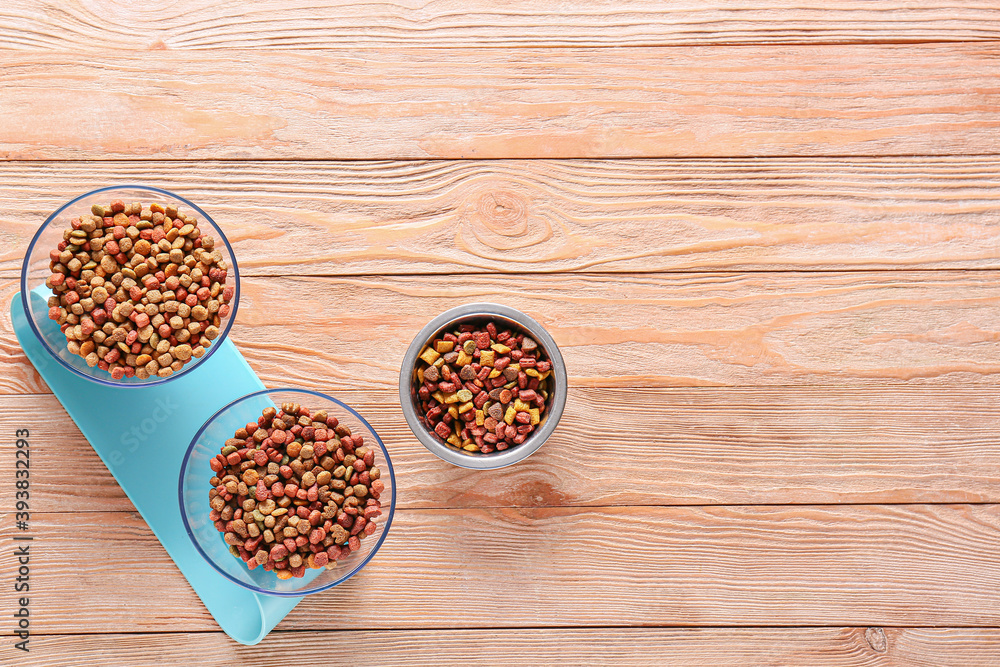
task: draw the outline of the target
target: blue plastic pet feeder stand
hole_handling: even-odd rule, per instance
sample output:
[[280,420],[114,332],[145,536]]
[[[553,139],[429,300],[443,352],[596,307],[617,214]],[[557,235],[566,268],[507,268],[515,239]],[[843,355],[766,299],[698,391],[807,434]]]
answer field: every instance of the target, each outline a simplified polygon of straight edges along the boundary
[[[195,549],[182,523],[178,500],[178,479],[183,455],[199,427],[218,410],[235,399],[265,388],[232,342],[228,339],[208,358],[174,381],[146,387],[122,389],[89,381],[65,369],[40,344],[26,320],[20,293],[10,303],[14,331],[25,353],[167,551],[224,632],[238,642],[249,646],[260,642],[301,599],[258,594],[229,581],[207,563]],[[108,417],[108,406],[113,406],[113,420]]]

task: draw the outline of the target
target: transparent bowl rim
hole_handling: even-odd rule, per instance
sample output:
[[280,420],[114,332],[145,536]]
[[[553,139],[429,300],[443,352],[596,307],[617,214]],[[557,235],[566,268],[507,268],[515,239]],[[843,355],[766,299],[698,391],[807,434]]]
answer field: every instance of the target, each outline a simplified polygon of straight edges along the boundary
[[[235,254],[226,236],[213,218],[197,205],[185,198],[170,191],[152,186],[137,184],[124,184],[104,187],[89,191],[72,199],[55,210],[36,231],[29,245],[22,264],[20,287],[25,318],[38,341],[55,360],[71,372],[90,381],[116,388],[133,389],[153,386],[177,379],[207,360],[225,341],[236,318],[240,299],[240,276]],[[159,194],[178,201],[195,210],[203,219],[207,220],[219,237],[228,252],[234,279],[234,294],[231,303],[231,311],[220,334],[209,348],[204,356],[195,363],[189,363],[180,371],[166,378],[159,378],[139,383],[121,383],[110,378],[106,379],[85,373],[66,362],[49,344],[38,329],[29,307],[28,270],[33,251],[42,234],[61,213],[81,200],[99,193],[117,190],[141,190]]]
[[[363,568],[375,555],[381,547],[389,531],[395,511],[396,482],[391,460],[382,440],[370,423],[355,410],[341,401],[323,393],[311,390],[294,388],[276,388],[256,391],[238,398],[228,403],[213,414],[202,426],[195,435],[183,456],[178,483],[178,503],[183,524],[189,538],[201,556],[218,572],[237,585],[257,593],[285,597],[299,597],[328,590],[348,580]],[[193,534],[184,506],[184,481],[191,454],[206,428],[222,413],[238,403],[255,397],[274,393],[298,393],[317,397],[335,403],[358,419],[374,437],[382,452],[390,479],[392,501],[379,537],[367,555],[347,574],[326,585],[306,590],[286,592],[266,589],[238,580],[222,569],[204,551]]]

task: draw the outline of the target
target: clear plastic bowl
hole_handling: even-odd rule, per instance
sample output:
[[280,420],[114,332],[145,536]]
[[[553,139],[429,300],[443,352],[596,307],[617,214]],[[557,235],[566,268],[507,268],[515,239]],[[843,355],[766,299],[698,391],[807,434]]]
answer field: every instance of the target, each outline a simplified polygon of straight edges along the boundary
[[[96,382],[115,387],[143,387],[170,381],[182,376],[208,359],[227,337],[238,310],[240,291],[239,272],[233,251],[225,235],[212,218],[199,207],[186,199],[163,189],[138,185],[126,185],[101,188],[79,196],[62,205],[42,224],[31,241],[22,266],[21,279],[21,292],[26,318],[33,332],[47,351],[61,364],[74,373]],[[158,203],[172,203],[195,212],[203,229],[210,232],[217,242],[215,248],[220,250],[229,266],[226,285],[234,288],[230,314],[223,319],[219,335],[201,358],[193,358],[178,371],[166,378],[155,376],[142,380],[137,377],[114,380],[109,372],[87,365],[85,360],[67,349],[66,340],[57,323],[49,318],[47,300],[52,294],[44,283],[51,274],[49,253],[62,239],[63,230],[69,228],[71,219],[90,212],[92,204],[107,204],[117,199],[127,202]]]
[[[182,461],[178,489],[181,516],[188,534],[199,553],[222,575],[237,584],[258,593],[282,596],[302,596],[332,588],[354,575],[368,563],[381,546],[391,525],[395,506],[395,478],[389,455],[379,436],[365,419],[349,406],[325,394],[302,389],[273,389],[259,391],[240,398],[219,410],[196,434]],[[258,418],[266,407],[278,407],[285,402],[298,403],[312,411],[323,409],[349,427],[353,434],[362,434],[366,446],[377,446],[375,463],[382,471],[381,481],[386,485],[381,497],[383,514],[376,519],[376,532],[360,541],[361,548],[340,559],[334,569],[307,569],[303,578],[279,579],[273,571],[266,571],[260,567],[250,570],[242,560],[232,555],[220,532],[209,518],[209,500],[210,480],[214,475],[209,463],[237,429]]]

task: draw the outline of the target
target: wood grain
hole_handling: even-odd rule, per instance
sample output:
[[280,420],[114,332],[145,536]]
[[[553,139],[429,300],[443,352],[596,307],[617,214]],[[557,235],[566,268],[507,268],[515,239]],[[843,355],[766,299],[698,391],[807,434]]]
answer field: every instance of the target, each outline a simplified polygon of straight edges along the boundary
[[839,0],[824,3],[783,0],[751,0],[735,6],[725,2],[667,3],[644,0],[616,2],[504,2],[437,0],[415,4],[402,2],[359,3],[348,0],[266,0],[249,4],[231,1],[187,0],[166,4],[124,4],[108,0],[60,2],[58,7],[34,0],[8,1],[0,17],[0,48],[19,49],[111,48],[116,50],[246,48],[290,49],[383,46],[636,46],[706,44],[920,42],[987,40],[1000,38],[1000,10],[989,0],[929,1],[917,5],[898,1],[860,4]]
[[[314,278],[249,278],[242,281],[241,304],[231,336],[265,384],[333,390],[398,387],[399,370],[407,345],[429,319],[459,303],[491,301],[515,306],[537,319],[553,335],[566,362],[571,386],[633,387],[676,386],[893,385],[902,382],[948,387],[963,383],[994,387],[1000,368],[996,312],[1000,291],[995,272],[892,272],[615,275],[429,276]],[[44,387],[12,334],[9,311],[0,313],[0,357],[7,367],[0,378],[0,393],[38,393]],[[0,284],[0,302],[8,303],[18,287],[13,280]]]
[[137,161],[40,163],[0,162],[0,277],[15,277],[32,235],[49,214],[75,195],[112,183],[149,183],[174,191],[202,206],[226,230],[245,275],[332,275],[494,272],[784,270],[907,268],[1000,268],[1000,157],[932,158],[660,160],[533,160],[382,162]]
[[[996,505],[871,505],[865,506],[483,509],[398,511],[384,547],[362,572],[333,590],[305,599],[278,627],[289,630],[539,627],[554,626],[781,626],[848,625],[996,627],[1000,622],[1000,566],[994,552],[1000,529],[1000,508]],[[33,602],[33,630],[45,633],[114,633],[127,626],[134,632],[216,630],[216,625],[141,519],[131,513],[33,513]],[[0,575],[10,582],[15,563],[2,559]],[[12,515],[5,516],[0,534],[5,540],[13,530]],[[0,591],[3,608],[12,608],[12,589]]]
[[[574,389],[556,433],[538,453],[519,465],[487,473],[465,470],[441,462],[416,441],[404,422],[393,390],[339,391],[334,394],[365,416],[384,440],[396,469],[400,508],[451,508],[640,505],[1000,502],[1000,456],[994,444],[1000,425],[997,391],[972,388],[777,388],[617,389]],[[98,512],[134,510],[131,504],[81,434],[66,421],[67,416],[53,396],[0,396],[0,434],[27,427],[31,431],[32,509],[42,512]],[[15,505],[13,485],[0,485],[0,508]],[[14,469],[14,449],[0,447],[0,469]],[[188,442],[175,443],[180,457]]]
[[[935,667],[945,664],[973,664],[987,667],[1000,664],[996,651],[1000,633],[994,628],[880,628],[836,627],[828,628],[726,628],[506,629],[501,633],[492,630],[295,632],[276,631],[256,647],[239,646],[220,633],[188,633],[84,635],[44,635],[31,638],[35,658],[16,660],[19,665],[73,664],[78,667],[104,667],[109,664],[127,664],[131,667],[162,667],[165,654],[176,664],[221,665],[269,665],[312,659],[314,646],[333,645],[363,647],[351,653],[351,664],[357,667],[391,665],[435,667],[453,665],[457,667],[505,664],[513,666],[607,664],[641,667],[658,664],[711,665],[808,665],[839,667],[871,667],[900,664]],[[0,659],[15,659],[9,645],[0,645]]]
[[7,51],[0,55],[0,159],[217,158],[395,159],[436,157],[465,158],[695,157],[989,154],[1000,151],[1000,100],[995,76],[1000,49],[996,44],[961,45],[775,46],[596,49],[387,49],[290,52],[252,50],[127,52],[80,57],[80,53]]
[[[46,214],[75,193],[117,181],[145,182],[174,189],[208,208],[231,235],[244,268],[243,299],[233,338],[265,383],[327,390],[360,409],[384,436],[400,475],[396,518],[386,546],[361,574],[334,590],[305,600],[259,648],[238,647],[223,634],[24,356],[0,307],[0,431],[32,428],[32,654],[27,658],[0,641],[1,664],[291,664],[315,659],[305,643],[329,646],[351,664],[1000,664],[1000,568],[995,553],[1000,524],[997,285],[1000,208],[1000,6],[990,0],[851,2],[660,3],[647,0],[589,3],[386,2],[185,0],[132,6],[115,0],[11,1],[0,10],[0,296],[10,301],[27,241]],[[394,389],[403,352],[420,325],[449,306],[480,299],[509,303],[539,318],[560,342],[573,386],[562,425],[536,457],[510,469],[480,474],[442,464],[419,445],[402,422]],[[0,485],[0,543],[15,534],[10,485]],[[17,563],[0,557],[0,579],[12,580]],[[0,608],[13,609],[16,593],[6,586]],[[12,451],[0,446],[0,468],[10,469]]]

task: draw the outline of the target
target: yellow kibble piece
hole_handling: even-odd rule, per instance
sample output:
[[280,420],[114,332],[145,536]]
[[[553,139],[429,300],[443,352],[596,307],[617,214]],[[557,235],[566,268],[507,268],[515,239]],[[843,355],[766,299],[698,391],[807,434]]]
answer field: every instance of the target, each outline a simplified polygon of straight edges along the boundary
[[492,367],[494,363],[495,357],[495,352],[492,350],[483,350],[480,355],[479,363],[483,366],[488,366]]
[[485,419],[485,414],[483,410],[476,410],[476,425],[481,427],[484,423]]
[[480,451],[478,446],[474,444],[470,443],[462,448],[466,451],[473,452]]
[[446,442],[456,447],[461,447],[461,439],[457,434],[452,434],[447,440]]
[[533,408],[528,411],[531,418],[530,425],[537,425],[540,421],[540,410],[537,408]]
[[472,363],[473,357],[463,350],[458,353],[458,357],[456,361],[456,366],[460,368],[467,365]]
[[525,369],[525,374],[531,377],[540,378],[540,374],[536,369],[532,368]]
[[435,349],[438,353],[443,354],[450,352],[454,349],[454,343],[455,342],[451,341],[440,340],[435,342]]
[[462,389],[457,392],[457,396],[460,402],[468,402],[472,400],[473,396],[471,391],[467,389]]
[[430,348],[426,348],[422,353],[419,358],[429,365],[432,365],[441,355],[437,352]]
[[459,414],[458,409],[455,405],[450,405],[448,408],[448,413],[451,414],[451,415],[453,419],[457,419]]
[[492,370],[488,376],[488,379],[493,379],[500,376],[501,375],[501,371],[495,369],[493,370]]
[[528,411],[531,406],[525,403],[519,399],[515,399],[513,406],[516,411]]
[[458,414],[463,414],[470,411],[475,409],[475,405],[471,402],[465,402],[460,405],[458,409]]
[[439,402],[449,404],[456,403],[460,402],[457,392],[447,394],[443,396],[444,400]]
[[435,402],[436,401],[440,404],[445,402],[445,398],[442,392],[436,391],[430,395],[434,398]]
[[504,422],[509,425],[513,424],[514,420],[517,410],[513,406],[509,406],[504,416]]
[[503,344],[499,343],[491,344],[491,349],[496,352],[500,354],[506,354],[511,351],[509,347]]
[[417,373],[418,378],[418,382],[419,384],[423,384],[424,380],[424,372],[423,368],[418,368]]

